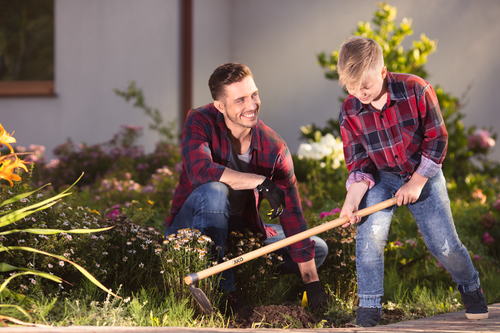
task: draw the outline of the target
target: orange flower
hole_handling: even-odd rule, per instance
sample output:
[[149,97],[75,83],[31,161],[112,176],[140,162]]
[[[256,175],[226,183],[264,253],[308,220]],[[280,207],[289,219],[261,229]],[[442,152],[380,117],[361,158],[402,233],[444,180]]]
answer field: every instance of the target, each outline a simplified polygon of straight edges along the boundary
[[0,145],[3,144],[4,144],[10,148],[11,153],[15,152],[14,151],[12,147],[9,143],[16,143],[16,139],[15,138],[11,136],[14,132],[12,134],[8,134],[1,124],[0,125]]
[[0,158],[0,163],[2,163],[0,166],[0,179],[8,180],[12,188],[13,184],[12,180],[16,181],[20,181],[21,177],[13,172],[17,168],[21,168],[28,172],[28,168],[24,165],[28,163],[20,159],[15,155],[15,159],[14,161],[10,159],[5,158],[11,155],[8,155]]

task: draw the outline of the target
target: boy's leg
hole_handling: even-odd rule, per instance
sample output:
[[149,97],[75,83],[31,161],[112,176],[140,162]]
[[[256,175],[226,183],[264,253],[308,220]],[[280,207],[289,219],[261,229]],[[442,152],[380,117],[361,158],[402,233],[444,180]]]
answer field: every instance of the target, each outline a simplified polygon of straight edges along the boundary
[[[224,250],[227,238],[228,231],[229,205],[228,196],[229,192],[228,188],[225,184],[218,182],[209,182],[195,189],[190,195],[175,218],[171,226],[166,227],[165,237],[176,232],[180,229],[187,228],[199,230],[203,234],[211,238],[214,243],[212,250],[222,258],[224,254]],[[234,285],[234,277],[231,270],[227,270],[222,273],[220,285],[224,291],[229,292],[235,290]]]
[[[451,275],[453,279],[457,284],[460,291],[466,303],[467,295],[477,295],[484,300],[484,295],[482,295],[478,273],[473,264],[467,249],[460,240],[456,231],[450,207],[450,202],[447,191],[445,179],[441,170],[433,177],[428,179],[417,202],[408,206],[419,228],[425,242],[430,251]],[[471,309],[469,303],[467,312],[468,317],[474,317],[469,313],[479,312],[485,314],[487,319],[487,308],[485,302],[481,302],[485,304],[476,309]]]
[[[382,305],[384,270],[384,251],[387,240],[391,222],[396,206],[392,206],[362,218],[361,222],[357,224],[356,249],[356,259],[359,305],[357,312],[356,324],[363,326],[374,326],[380,323],[381,310]],[[391,198],[401,184],[400,177],[387,174],[380,174],[375,177],[376,183],[371,189],[367,191],[360,204],[359,209],[369,207]]]

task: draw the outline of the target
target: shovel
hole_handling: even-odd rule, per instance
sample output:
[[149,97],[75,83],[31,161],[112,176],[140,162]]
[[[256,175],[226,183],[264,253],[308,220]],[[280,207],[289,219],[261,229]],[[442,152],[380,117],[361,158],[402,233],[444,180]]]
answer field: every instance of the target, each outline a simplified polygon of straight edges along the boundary
[[[188,288],[199,305],[206,314],[211,314],[213,310],[211,303],[201,289],[195,288],[193,284],[203,279],[244,263],[302,240],[329,230],[342,225],[348,222],[348,218],[344,216],[299,233],[245,254],[201,271],[197,273],[190,273],[184,278],[184,282],[189,286]],[[382,202],[355,212],[353,215],[362,217],[392,206],[396,205],[397,201],[395,197]]]

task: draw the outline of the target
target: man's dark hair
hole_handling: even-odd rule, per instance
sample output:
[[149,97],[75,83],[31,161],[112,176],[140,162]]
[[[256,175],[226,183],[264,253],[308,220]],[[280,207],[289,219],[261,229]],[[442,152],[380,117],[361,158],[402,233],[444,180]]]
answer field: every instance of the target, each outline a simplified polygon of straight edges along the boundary
[[215,100],[220,100],[224,97],[225,90],[225,86],[238,82],[242,81],[245,77],[249,76],[253,78],[253,76],[250,70],[246,65],[238,63],[226,63],[216,68],[210,77],[209,82],[209,86],[212,97]]

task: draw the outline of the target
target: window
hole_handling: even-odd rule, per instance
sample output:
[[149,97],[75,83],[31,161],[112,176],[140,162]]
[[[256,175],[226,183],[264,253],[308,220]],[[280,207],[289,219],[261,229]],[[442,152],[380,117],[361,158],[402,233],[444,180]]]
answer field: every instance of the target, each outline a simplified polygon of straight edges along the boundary
[[0,0],[0,96],[54,96],[54,0]]

